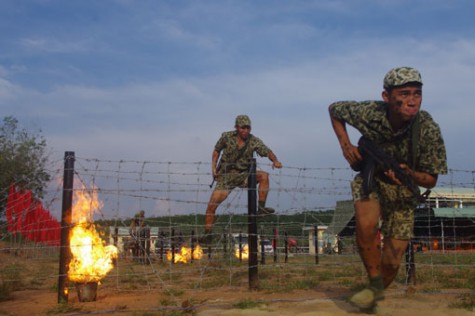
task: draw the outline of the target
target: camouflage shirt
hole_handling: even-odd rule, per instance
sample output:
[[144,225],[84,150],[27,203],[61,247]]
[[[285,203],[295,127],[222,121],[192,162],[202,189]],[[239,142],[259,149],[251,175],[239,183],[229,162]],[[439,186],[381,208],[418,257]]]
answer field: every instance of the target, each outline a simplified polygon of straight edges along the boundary
[[[365,101],[361,102],[351,101],[343,101],[330,104],[330,111],[333,116],[344,121],[355,128],[364,136],[370,139],[388,154],[395,158],[399,163],[403,163],[412,166],[410,143],[411,145],[411,132],[412,122],[406,127],[394,133],[386,116],[388,104],[382,101]],[[417,156],[415,160],[416,164],[413,168],[418,171],[433,174],[447,174],[447,169],[446,150],[439,126],[432,118],[428,112],[420,110],[420,136],[418,144]]]
[[223,151],[220,162],[218,166],[218,174],[223,173],[226,169],[226,172],[235,171],[241,172],[249,169],[249,162],[253,157],[253,153],[255,152],[260,156],[267,157],[271,150],[257,137],[250,134],[246,142],[244,151],[240,153],[241,149],[238,148],[237,133],[236,131],[229,131],[222,134],[215,146],[215,151],[219,152]]

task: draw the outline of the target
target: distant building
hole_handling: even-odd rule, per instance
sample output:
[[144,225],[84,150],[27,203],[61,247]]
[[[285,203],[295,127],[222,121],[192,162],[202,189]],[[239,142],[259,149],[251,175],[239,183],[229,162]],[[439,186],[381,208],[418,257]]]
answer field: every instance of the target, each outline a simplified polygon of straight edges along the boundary
[[475,188],[433,188],[427,200],[427,204],[429,204],[433,208],[465,208],[472,209],[475,213]]
[[425,205],[417,209],[415,227],[414,231],[415,235],[414,242],[420,246],[419,250],[440,251],[442,252],[455,250],[460,251],[471,251],[475,250],[475,235],[473,232],[475,228],[475,188],[434,188],[428,198]]
[[[129,227],[114,227],[112,226],[108,228],[110,232],[109,239],[109,243],[115,245],[118,249],[120,253],[124,253],[124,246],[128,244],[132,241],[132,237],[129,231]],[[155,241],[157,240],[159,233],[159,227],[150,227],[150,250],[153,254],[155,251]]]
[[[329,226],[312,226],[304,227],[303,230],[308,232],[309,250],[309,254],[316,254],[316,245],[318,241],[318,254],[327,254],[338,253],[337,236],[333,234],[327,232]],[[315,238],[315,231],[317,231],[317,238]]]
[[[437,251],[458,250],[470,251],[475,250],[475,234],[473,233],[475,229],[475,188],[434,188],[424,204],[416,209],[414,233],[415,235],[413,242],[419,245],[419,250]],[[352,238],[355,232],[354,206],[352,200],[346,200],[337,202],[333,218],[327,230],[328,235],[336,235],[340,238]]]

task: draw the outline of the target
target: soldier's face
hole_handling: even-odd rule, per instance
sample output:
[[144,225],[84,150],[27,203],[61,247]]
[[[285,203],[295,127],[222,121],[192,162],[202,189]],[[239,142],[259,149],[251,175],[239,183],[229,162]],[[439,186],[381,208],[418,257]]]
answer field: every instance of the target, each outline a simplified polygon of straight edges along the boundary
[[420,84],[408,84],[403,86],[394,88],[389,92],[383,90],[383,100],[389,104],[389,116],[404,121],[408,121],[412,119],[416,116],[420,109],[422,100],[422,88]]
[[236,126],[237,134],[238,132],[238,137],[244,140],[246,140],[249,136],[251,129],[251,127],[246,125],[247,126]]

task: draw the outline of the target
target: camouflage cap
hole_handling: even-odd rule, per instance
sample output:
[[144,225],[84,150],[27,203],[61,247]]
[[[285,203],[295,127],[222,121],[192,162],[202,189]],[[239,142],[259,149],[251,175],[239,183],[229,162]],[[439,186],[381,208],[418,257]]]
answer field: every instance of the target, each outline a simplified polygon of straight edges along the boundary
[[391,69],[384,78],[384,89],[400,86],[412,82],[420,83],[422,86],[422,80],[419,71],[413,68],[409,67],[399,67]]
[[250,118],[246,115],[238,115],[236,118],[235,125],[240,127],[245,126],[251,126],[251,122]]

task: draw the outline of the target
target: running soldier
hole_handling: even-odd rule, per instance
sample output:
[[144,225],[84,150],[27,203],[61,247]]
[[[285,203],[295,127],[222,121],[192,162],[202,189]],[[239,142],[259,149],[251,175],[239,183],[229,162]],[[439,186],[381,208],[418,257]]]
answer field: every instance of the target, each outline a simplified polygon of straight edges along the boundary
[[[432,188],[437,184],[438,174],[447,174],[446,150],[439,126],[426,111],[420,110],[422,99],[422,82],[420,73],[414,68],[400,67],[389,70],[384,79],[383,101],[366,101],[362,102],[348,101],[332,103],[329,107],[331,122],[345,158],[354,169],[363,161],[360,151],[350,141],[346,128],[346,124],[353,126],[365,137],[394,159],[403,171],[417,186]],[[356,175],[351,185],[355,209],[356,227],[356,237],[359,253],[369,277],[369,286],[350,297],[349,302],[363,310],[375,308],[377,301],[384,299],[384,289],[388,287],[396,276],[403,255],[413,235],[414,213],[419,198],[404,185],[393,170],[385,170],[378,165],[374,171],[373,185],[370,191],[364,186],[363,171]],[[381,232],[384,237],[382,253],[378,232],[380,217],[382,221]]]

